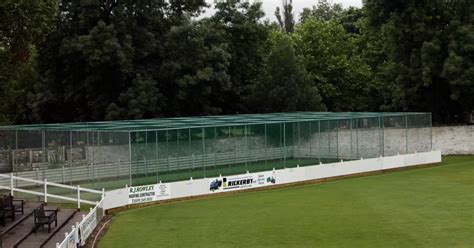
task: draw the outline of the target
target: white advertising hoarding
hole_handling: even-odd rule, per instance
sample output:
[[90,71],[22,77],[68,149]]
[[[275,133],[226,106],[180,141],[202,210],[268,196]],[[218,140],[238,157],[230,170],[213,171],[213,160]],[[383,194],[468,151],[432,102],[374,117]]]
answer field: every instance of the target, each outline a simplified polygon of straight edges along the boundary
[[149,202],[162,200],[171,198],[170,189],[170,183],[165,184],[157,184],[140,186],[130,187],[128,190],[128,203],[133,204]]
[[231,176],[227,176],[209,179],[209,192],[224,192],[229,191],[246,189],[259,187],[266,186],[273,184],[275,184],[277,180],[275,175],[275,171],[268,171],[264,172],[254,173],[241,175]]

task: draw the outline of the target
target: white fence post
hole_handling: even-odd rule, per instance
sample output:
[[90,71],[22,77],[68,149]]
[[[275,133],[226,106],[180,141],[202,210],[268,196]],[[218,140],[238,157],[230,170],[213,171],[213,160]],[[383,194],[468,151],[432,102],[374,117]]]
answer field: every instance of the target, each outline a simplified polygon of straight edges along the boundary
[[14,194],[14,184],[13,173],[10,173],[10,192],[13,197]]
[[47,180],[45,177],[44,182],[44,202],[47,203]]
[[79,237],[79,224],[80,223],[76,222],[76,243],[77,247],[81,247],[80,246],[82,242],[82,237]]
[[77,207],[79,210],[81,205],[80,198],[80,185],[77,185]]

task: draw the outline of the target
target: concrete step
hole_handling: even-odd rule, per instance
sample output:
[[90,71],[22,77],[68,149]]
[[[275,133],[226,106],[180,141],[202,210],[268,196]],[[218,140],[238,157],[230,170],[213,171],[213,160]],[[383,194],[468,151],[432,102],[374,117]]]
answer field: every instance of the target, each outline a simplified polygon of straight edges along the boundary
[[75,227],[77,222],[78,223],[82,221],[82,215],[84,215],[88,213],[81,212],[77,212],[71,219],[50,238],[47,242],[43,244],[43,247],[48,248],[54,248],[56,247],[56,243],[59,243],[63,241],[65,237],[65,233],[67,232],[67,233],[71,232],[73,224]]
[[[57,216],[58,224],[56,227],[53,222],[51,228],[51,232],[48,232],[48,229],[46,225],[42,228],[40,226],[35,234],[34,229],[34,214],[31,215],[9,232],[8,237],[5,237],[3,247],[26,247],[37,248],[46,241],[64,226],[68,223],[72,216],[77,213],[77,209],[60,209]],[[45,206],[45,209],[48,210],[56,209],[56,206]]]

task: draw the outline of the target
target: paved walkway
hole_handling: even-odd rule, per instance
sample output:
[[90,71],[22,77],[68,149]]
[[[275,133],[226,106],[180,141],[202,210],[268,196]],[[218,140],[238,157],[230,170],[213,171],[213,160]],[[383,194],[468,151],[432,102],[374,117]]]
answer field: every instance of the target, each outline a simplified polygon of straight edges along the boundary
[[[0,225],[0,231],[2,234],[2,248],[8,248],[12,247],[23,239],[22,243],[19,243],[18,247],[23,248],[37,248],[51,236],[51,238],[44,247],[55,247],[56,243],[61,242],[64,238],[64,232],[71,232],[71,227],[81,220],[84,213],[79,212],[75,209],[60,209],[58,213],[58,224],[56,227],[53,222],[51,227],[51,231],[49,234],[47,224],[43,228],[39,228],[36,233],[33,232],[34,224],[34,217],[33,210],[42,204],[39,202],[26,202],[23,215],[17,213],[14,221],[7,219],[5,228]],[[56,209],[56,206],[48,206],[43,207],[47,210],[51,210]]]

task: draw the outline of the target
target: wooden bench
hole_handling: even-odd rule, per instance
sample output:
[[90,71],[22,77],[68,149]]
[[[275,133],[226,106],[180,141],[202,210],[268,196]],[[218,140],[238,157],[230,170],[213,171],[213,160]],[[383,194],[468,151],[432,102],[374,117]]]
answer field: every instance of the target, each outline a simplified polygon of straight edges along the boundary
[[[20,213],[22,216],[24,213],[24,206],[25,200],[21,199],[14,199],[14,197],[10,194],[6,196],[3,198],[5,205],[10,207],[15,210],[13,211],[16,213]],[[16,203],[18,204],[15,204]]]
[[15,220],[15,217],[16,207],[13,203],[12,199],[14,198],[10,195],[11,196],[5,196],[0,199],[0,216],[2,223],[3,227],[5,227],[6,223],[6,219],[9,218],[13,221]]
[[53,210],[45,210],[43,205],[41,205],[41,206],[35,209],[34,212],[34,231],[35,233],[40,225],[42,227],[47,224],[48,226],[48,234],[51,230],[51,225],[54,221],[57,228],[57,214],[58,210],[57,209]]

